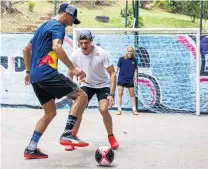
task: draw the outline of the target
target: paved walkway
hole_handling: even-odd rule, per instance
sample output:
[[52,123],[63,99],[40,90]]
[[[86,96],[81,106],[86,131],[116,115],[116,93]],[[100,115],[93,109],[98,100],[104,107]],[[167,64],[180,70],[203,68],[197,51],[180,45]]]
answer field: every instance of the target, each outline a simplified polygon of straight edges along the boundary
[[[117,116],[112,112],[115,134],[120,144],[120,149],[115,152],[115,159],[110,167],[117,169],[208,169],[208,116],[202,116],[198,117],[194,115],[169,114],[154,114],[144,113],[134,117],[131,113],[125,113],[121,116]],[[95,111],[89,111],[84,114],[83,121],[79,134],[82,139],[90,143],[89,147],[85,148],[78,148],[72,152],[68,152],[64,151],[64,147],[59,144],[59,138],[64,129],[67,116],[67,111],[63,110],[59,110],[56,117],[40,140],[39,147],[49,154],[49,159],[33,160],[25,160],[22,155],[26,146],[27,146],[32,134],[36,123],[43,113],[42,110],[22,109],[1,109],[1,139],[2,143],[1,152],[1,165],[2,169],[95,169],[104,167],[98,166],[94,158],[94,153],[99,146],[108,145],[107,136],[100,114]]]

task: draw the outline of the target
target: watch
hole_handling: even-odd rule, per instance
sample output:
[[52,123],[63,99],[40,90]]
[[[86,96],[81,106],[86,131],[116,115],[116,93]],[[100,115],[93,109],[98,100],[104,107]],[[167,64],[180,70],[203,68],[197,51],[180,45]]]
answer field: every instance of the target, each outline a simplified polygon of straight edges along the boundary
[[115,93],[110,93],[109,96],[112,96],[114,98],[115,97]]
[[26,71],[26,74],[30,74],[30,71]]

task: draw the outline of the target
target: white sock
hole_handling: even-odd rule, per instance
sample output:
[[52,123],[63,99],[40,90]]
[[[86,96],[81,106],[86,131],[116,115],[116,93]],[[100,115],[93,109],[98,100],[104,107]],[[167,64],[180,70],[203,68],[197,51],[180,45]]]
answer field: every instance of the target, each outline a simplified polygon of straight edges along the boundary
[[133,106],[132,109],[134,111],[136,111],[136,107]]
[[31,141],[28,147],[29,150],[35,150],[37,147],[37,142]]
[[121,111],[121,107],[118,107],[118,110]]

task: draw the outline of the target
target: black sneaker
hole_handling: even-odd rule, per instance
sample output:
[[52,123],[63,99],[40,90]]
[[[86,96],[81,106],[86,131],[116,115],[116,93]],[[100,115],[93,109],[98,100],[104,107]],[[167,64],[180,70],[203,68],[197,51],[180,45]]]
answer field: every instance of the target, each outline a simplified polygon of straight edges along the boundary
[[60,139],[60,144],[66,146],[68,145],[80,147],[85,147],[89,145],[89,144],[81,140],[77,137],[72,135],[73,134],[68,134],[70,135],[62,135]]
[[34,150],[30,150],[27,148],[26,148],[24,153],[24,157],[28,159],[37,159],[48,158],[48,155],[45,154],[41,152],[42,151],[38,148]]

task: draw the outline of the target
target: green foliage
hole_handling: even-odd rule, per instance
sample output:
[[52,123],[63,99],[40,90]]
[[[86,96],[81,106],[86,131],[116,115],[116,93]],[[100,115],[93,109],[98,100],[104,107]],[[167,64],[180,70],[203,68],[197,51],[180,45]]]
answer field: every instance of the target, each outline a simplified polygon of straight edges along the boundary
[[170,5],[169,1],[165,0],[158,0],[153,3],[154,6],[160,8],[167,9],[171,6]]
[[208,1],[204,1],[203,15],[203,18],[207,20],[208,20]]
[[199,17],[200,11],[200,2],[198,1],[186,1],[183,5],[183,12],[187,15],[191,16],[191,21],[194,22],[195,22],[196,17],[200,18]]
[[33,12],[35,6],[35,2],[33,1],[29,1],[29,11]]
[[[127,16],[133,16],[134,15],[132,6],[128,6]],[[121,8],[121,13],[120,13],[123,18],[126,18],[126,7],[122,9]]]
[[[195,22],[196,18],[200,18],[200,8],[201,2],[199,1],[188,0],[186,1],[177,1],[179,0],[172,1],[161,0],[154,2],[154,6],[160,8],[162,8],[174,13],[179,13],[187,15],[191,17],[191,21],[194,22]],[[203,11],[204,17],[202,18],[206,19],[208,16],[208,2],[206,1],[204,1],[204,6]]]
[[139,17],[139,28],[145,27],[144,26],[144,18],[143,17]]
[[169,3],[170,8],[170,12],[177,13],[182,13],[183,9],[183,5],[184,1],[170,1],[170,5]]
[[145,9],[148,4],[152,3],[152,0],[147,0],[149,1],[144,0],[146,1],[140,1],[140,7],[144,9]]
[[[127,20],[128,20],[127,25],[128,28],[132,28],[134,23],[134,18],[135,20],[134,15],[133,7],[132,6],[128,6],[128,9],[127,14],[126,14],[126,7],[120,10],[122,11],[120,13],[121,17],[126,18],[126,15],[127,15]],[[144,18],[143,17],[139,17],[139,25],[140,29],[142,27],[144,27]]]

